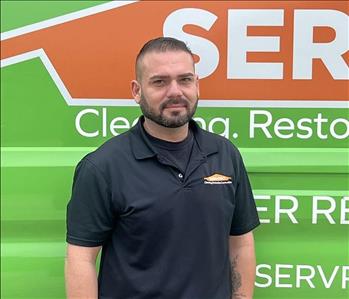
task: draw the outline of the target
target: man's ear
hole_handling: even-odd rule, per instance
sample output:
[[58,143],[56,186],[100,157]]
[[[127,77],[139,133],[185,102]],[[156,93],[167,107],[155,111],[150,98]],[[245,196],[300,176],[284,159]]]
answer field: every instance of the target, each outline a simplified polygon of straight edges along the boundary
[[200,93],[199,82],[199,78],[197,74],[196,77],[196,81],[197,93],[198,99],[200,97]]
[[132,94],[137,104],[138,103],[139,103],[141,99],[141,87],[138,81],[134,80],[132,80],[131,83],[131,88]]

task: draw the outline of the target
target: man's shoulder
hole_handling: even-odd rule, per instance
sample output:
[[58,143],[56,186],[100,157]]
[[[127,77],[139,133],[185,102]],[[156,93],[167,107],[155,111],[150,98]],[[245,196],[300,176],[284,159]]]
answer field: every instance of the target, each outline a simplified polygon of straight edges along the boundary
[[[208,148],[212,149],[210,152],[216,153],[216,158],[221,161],[225,165],[230,165],[233,167],[235,174],[239,174],[245,169],[243,158],[237,146],[233,144],[230,140],[225,137],[207,131],[200,128],[200,133],[202,137],[202,140],[204,140],[203,144],[209,144]],[[214,162],[214,157],[213,160]]]
[[117,136],[112,137],[101,145],[95,150],[86,155],[82,160],[87,160],[96,166],[103,169],[107,165],[111,163],[117,163],[125,161],[125,157],[133,154],[131,148],[130,141],[132,134],[132,127],[130,130]]
[[216,145],[219,150],[223,150],[235,155],[240,155],[239,149],[227,138],[218,134],[210,132],[199,127],[198,126],[199,133],[202,137],[202,142],[205,144],[212,144]]

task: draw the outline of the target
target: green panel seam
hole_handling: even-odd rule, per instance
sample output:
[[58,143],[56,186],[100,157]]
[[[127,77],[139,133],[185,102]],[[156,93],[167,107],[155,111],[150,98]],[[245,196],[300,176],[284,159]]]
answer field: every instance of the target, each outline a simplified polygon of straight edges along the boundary
[[[337,148],[320,149],[314,148],[240,148],[240,150],[245,162],[247,170],[251,173],[257,172],[258,173],[328,173],[349,174],[349,149]],[[94,147],[1,147],[1,167],[74,167],[82,157],[96,148]]]

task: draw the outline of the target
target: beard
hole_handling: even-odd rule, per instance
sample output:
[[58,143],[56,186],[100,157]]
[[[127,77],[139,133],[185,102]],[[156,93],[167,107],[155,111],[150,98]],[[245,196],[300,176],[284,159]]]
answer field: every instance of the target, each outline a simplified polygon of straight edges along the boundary
[[[145,117],[151,120],[159,125],[169,128],[177,128],[182,126],[188,123],[195,113],[198,103],[198,96],[194,106],[192,107],[190,106],[190,102],[184,98],[177,99],[171,98],[165,101],[159,106],[159,110],[158,112],[152,107],[149,104],[145,97],[141,94],[141,99],[139,103],[142,112]],[[164,116],[164,110],[171,105],[182,105],[185,107],[185,111],[184,115],[181,111],[172,111],[170,116]]]

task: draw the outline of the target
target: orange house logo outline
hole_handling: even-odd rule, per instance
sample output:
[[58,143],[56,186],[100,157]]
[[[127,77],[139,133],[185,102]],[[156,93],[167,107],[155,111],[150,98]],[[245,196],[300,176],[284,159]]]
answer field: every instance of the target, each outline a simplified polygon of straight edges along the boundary
[[[137,106],[133,99],[127,98],[130,94],[128,85],[133,76],[133,61],[139,49],[145,41],[153,37],[163,35],[162,26],[167,15],[176,10],[194,6],[201,10],[212,11],[216,4],[209,1],[200,3],[196,1],[172,1],[168,3],[133,1],[114,1],[9,31],[1,34],[2,54],[0,67],[5,67],[35,58],[39,58],[58,88],[68,106]],[[348,108],[348,80],[328,80],[329,76],[323,75],[329,83],[324,96],[317,89],[322,90],[324,85],[318,79],[293,81],[288,78],[281,80],[222,80],[225,65],[224,61],[221,68],[211,76],[202,80],[202,94],[207,94],[209,98],[204,98],[199,101],[200,107],[301,107]],[[239,9],[249,8],[264,9],[266,4],[261,1],[228,1],[220,3],[221,10],[216,12],[217,16],[235,5]],[[285,23],[290,21],[290,11],[295,9],[286,6],[285,1],[268,1],[271,10],[280,10],[283,2],[285,13]],[[272,28],[271,36],[280,35],[287,41],[292,37],[282,32],[281,28]],[[160,16],[149,21],[150,25],[146,24],[147,12],[153,11],[155,6],[159,10],[154,13]],[[306,10],[313,5],[312,1],[297,1]],[[205,37],[216,41],[219,37],[208,30]],[[194,27],[188,29],[199,36],[204,34]],[[315,95],[304,93],[304,99],[302,92],[308,90],[310,85]],[[271,60],[275,60],[277,53],[270,53]],[[319,65],[318,69],[325,74],[324,66]],[[144,24],[149,27],[149,31],[139,27]],[[216,30],[224,26],[217,21]],[[348,50],[343,56],[348,60]],[[272,96],[264,92],[269,89]],[[139,22],[136,29],[132,24]],[[228,53],[223,53],[221,57],[226,57]],[[129,33],[134,33],[134,40]],[[299,93],[297,86],[301,87]],[[285,58],[286,53],[281,53]],[[252,60],[256,59],[252,54]]]

